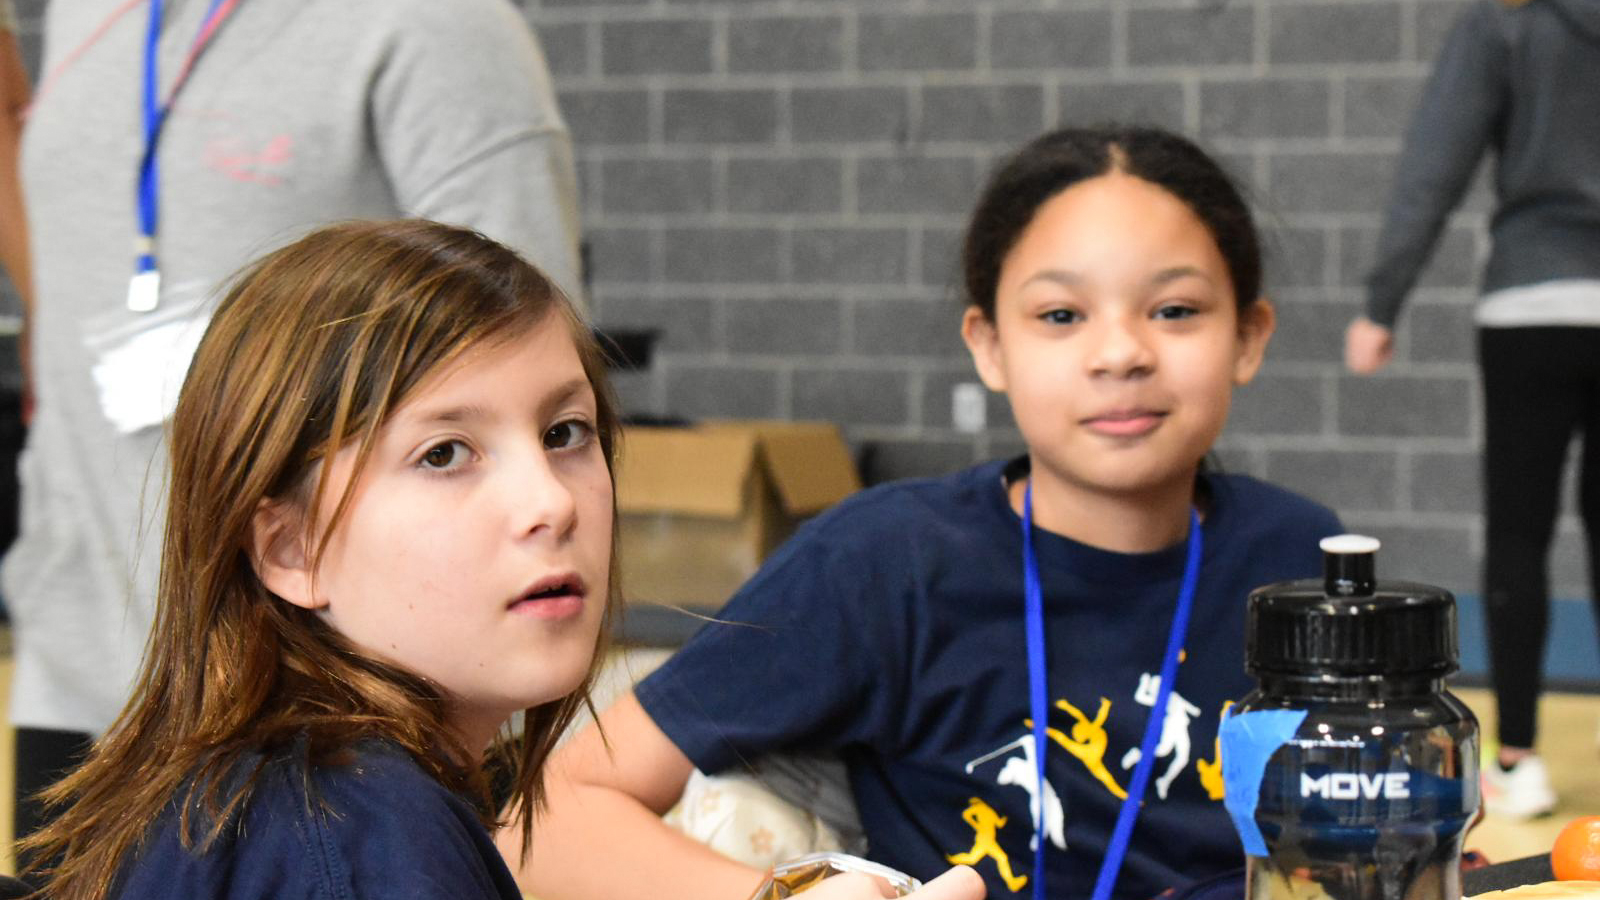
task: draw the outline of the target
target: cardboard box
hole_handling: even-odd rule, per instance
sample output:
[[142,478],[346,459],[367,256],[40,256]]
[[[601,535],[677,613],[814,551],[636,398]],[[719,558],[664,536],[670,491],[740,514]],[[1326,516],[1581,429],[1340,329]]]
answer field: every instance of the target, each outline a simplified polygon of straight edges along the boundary
[[625,432],[618,475],[623,596],[629,600],[664,603],[708,611],[718,609],[800,522],[860,489],[859,475],[836,427],[830,423],[770,421],[710,421],[688,428],[630,427]]

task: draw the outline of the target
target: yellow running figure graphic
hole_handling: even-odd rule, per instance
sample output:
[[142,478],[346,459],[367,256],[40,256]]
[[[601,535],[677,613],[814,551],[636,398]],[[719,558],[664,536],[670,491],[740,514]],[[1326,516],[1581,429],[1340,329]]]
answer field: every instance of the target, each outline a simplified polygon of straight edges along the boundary
[[[1109,699],[1102,697],[1100,706],[1095,718],[1091,720],[1081,711],[1066,700],[1057,700],[1055,706],[1071,715],[1077,721],[1071,728],[1071,738],[1057,729],[1047,727],[1046,732],[1050,739],[1077,758],[1094,777],[1099,781],[1118,799],[1125,799],[1127,794],[1103,763],[1108,744],[1108,736],[1104,726],[1112,705]],[[1024,726],[1032,728],[1032,719],[1027,719]]]
[[973,828],[975,837],[972,848],[969,852],[947,855],[947,860],[953,864],[975,866],[986,857],[994,859],[1000,876],[1013,893],[1019,892],[1028,880],[1027,876],[1013,874],[1008,856],[998,842],[997,832],[1009,820],[1002,816],[980,798],[970,798],[969,805],[962,813],[962,818]]
[[[1196,760],[1196,767],[1202,784],[1211,800],[1215,801],[1224,799],[1224,784],[1220,768],[1221,764],[1220,735],[1214,741],[1214,760],[1209,762],[1203,758]],[[1224,703],[1219,718],[1226,718],[1229,710],[1233,704],[1231,700]]]

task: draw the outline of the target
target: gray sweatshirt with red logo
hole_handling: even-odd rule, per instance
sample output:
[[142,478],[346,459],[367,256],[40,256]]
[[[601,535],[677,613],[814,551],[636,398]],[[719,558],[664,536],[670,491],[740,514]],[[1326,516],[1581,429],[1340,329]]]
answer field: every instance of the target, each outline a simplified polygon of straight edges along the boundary
[[[240,0],[178,95],[160,144],[160,315],[191,308],[203,316],[219,283],[251,259],[327,222],[353,218],[425,217],[471,226],[519,250],[570,292],[579,289],[576,185],[570,144],[542,56],[519,11],[505,0]],[[75,0],[47,5],[43,75],[24,137],[22,169],[32,228],[36,306],[32,339],[37,411],[22,459],[21,534],[4,562],[3,588],[16,636],[12,721],[23,726],[99,732],[123,706],[150,626],[163,514],[164,452],[159,425],[124,434],[108,420],[93,372],[105,349],[143,326],[126,301],[135,263],[135,184],[142,143],[141,93],[148,6],[111,0]],[[206,0],[168,0],[158,59],[164,95],[179,70],[209,4]]]
[[1461,198],[1483,153],[1493,152],[1495,205],[1491,221],[1492,251],[1482,279],[1485,292],[1561,279],[1600,279],[1600,0],[1531,0],[1522,4],[1480,0],[1463,13],[1447,39],[1409,129],[1379,241],[1377,259],[1368,279],[1367,317],[1392,327],[1449,214]]

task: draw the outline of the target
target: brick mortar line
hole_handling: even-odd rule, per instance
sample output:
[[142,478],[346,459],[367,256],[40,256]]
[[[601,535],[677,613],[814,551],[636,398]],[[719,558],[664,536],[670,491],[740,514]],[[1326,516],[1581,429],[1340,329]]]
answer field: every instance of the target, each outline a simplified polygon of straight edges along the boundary
[[[778,144],[771,141],[692,141],[659,139],[661,143],[631,142],[587,142],[577,135],[579,162],[621,159],[641,161],[700,160],[708,150],[724,150],[735,156],[751,159],[826,158],[850,152],[862,158],[882,160],[988,158],[999,148],[1009,149],[1009,142],[979,139],[918,139],[902,143],[891,140],[845,141],[791,135],[789,144]],[[1271,161],[1344,160],[1366,159],[1392,165],[1398,155],[1399,138],[1339,139],[1330,137],[1292,138],[1279,137],[1239,139],[1202,135],[1198,139],[1213,152],[1225,155],[1266,154]],[[1455,213],[1456,217],[1474,220],[1486,217],[1482,211],[1466,210]],[[1332,212],[1323,215],[1362,215],[1366,213]]]
[[708,18],[711,25],[711,64],[713,73],[726,76],[730,71],[729,63],[731,55],[730,38],[730,18],[732,14],[730,10],[717,10]]
[[846,299],[864,302],[913,302],[948,307],[953,333],[964,308],[950,289],[939,285],[907,285],[903,283],[865,283],[861,284],[800,282],[779,283],[757,282],[700,283],[655,281],[645,282],[606,281],[595,281],[593,292],[615,300],[639,299],[657,301],[728,300],[738,301],[799,300],[823,300]]
[[1403,512],[1388,510],[1351,510],[1341,513],[1342,517],[1349,519],[1359,519],[1366,524],[1374,524],[1386,527],[1441,529],[1450,531],[1471,532],[1475,527],[1474,523],[1463,520],[1476,517],[1452,512]]
[[[731,162],[840,161],[850,159],[872,161],[929,160],[961,161],[966,159],[981,162],[995,149],[993,144],[970,142],[940,142],[936,145],[898,145],[859,143],[826,144],[818,142],[787,146],[713,143],[697,144],[669,144],[655,149],[641,144],[587,144],[579,153],[579,163],[600,164],[619,162],[658,163],[689,163],[705,161],[708,149],[725,154]],[[821,152],[824,146],[835,147],[831,152]]]
[[860,76],[860,25],[857,11],[853,8],[843,18],[841,33],[842,52],[841,57],[841,70],[845,73]]
[[636,212],[597,210],[585,219],[585,227],[635,227],[643,225],[670,225],[675,228],[701,230],[736,228],[775,228],[780,225],[791,225],[796,227],[841,230],[905,230],[924,225],[939,227],[962,226],[969,211],[964,209],[960,211],[938,212],[892,212],[866,211],[855,214],[840,212],[814,213],[715,213]]
[[1414,477],[1415,461],[1415,450],[1407,446],[1401,446],[1395,451],[1396,469],[1394,502],[1399,511],[1409,513],[1424,512],[1416,508],[1414,492],[1415,481]]
[[705,352],[661,352],[656,355],[664,361],[671,362],[678,371],[697,370],[729,370],[750,369],[772,371],[787,367],[799,373],[831,375],[845,373],[868,375],[902,375],[918,377],[930,374],[947,375],[952,372],[927,365],[928,361],[917,357],[885,357],[860,351],[841,354],[750,352],[722,349],[713,357],[708,357]]
[[[1172,83],[1191,76],[1210,82],[1234,82],[1248,84],[1274,79],[1309,81],[1339,78],[1424,80],[1432,67],[1428,61],[1389,60],[1373,62],[1303,63],[1274,62],[1264,66],[1254,63],[1156,65],[1131,63],[1116,71],[1097,66],[1073,67],[958,68],[944,69],[910,68],[903,69],[746,71],[736,70],[684,73],[657,72],[649,73],[599,71],[583,75],[564,75],[553,78],[556,89],[636,89],[648,83],[658,83],[669,89],[759,89],[776,87],[781,80],[799,89],[839,88],[864,89],[899,86],[908,78],[925,80],[938,86],[975,87],[1035,84],[1042,79],[1067,86],[1093,86]],[[1350,67],[1359,65],[1361,72],[1352,75]]]
[[1306,377],[1331,375],[1337,379],[1350,379],[1359,383],[1381,385],[1391,381],[1419,380],[1444,381],[1462,380],[1476,377],[1476,364],[1472,362],[1434,362],[1422,363],[1397,360],[1378,374],[1362,376],[1345,373],[1341,367],[1335,370],[1332,362],[1273,361],[1269,347],[1268,358],[1263,365],[1262,375],[1270,374]]
[[[619,5],[587,4],[568,8],[524,4],[524,17],[535,27],[541,24],[569,24],[575,21],[634,22],[701,20],[735,7],[763,18],[825,18],[861,12],[865,4],[859,1],[813,2],[800,6],[786,0],[731,0],[727,3]],[[1125,9],[1144,11],[1196,12],[1200,9],[1192,0],[1075,0],[1069,8],[1046,2],[1005,3],[1001,12],[1048,12],[1064,10],[1078,12]],[[874,0],[871,15],[887,18],[913,18],[925,16],[944,16],[972,11],[971,0]],[[1270,0],[1284,10],[1324,7],[1371,7],[1388,8],[1406,4],[1403,0]],[[1459,0],[1458,7],[1465,8],[1472,0]],[[21,19],[24,26],[31,24],[31,16]]]
[[777,388],[777,404],[780,416],[786,419],[794,419],[794,385],[796,370],[792,364],[779,373]]
[[1418,454],[1479,454],[1482,448],[1475,441],[1459,438],[1426,437],[1390,438],[1361,435],[1321,434],[1313,435],[1266,434],[1224,431],[1224,436],[1230,443],[1247,444],[1267,452],[1344,452],[1367,453],[1398,452],[1401,447]]

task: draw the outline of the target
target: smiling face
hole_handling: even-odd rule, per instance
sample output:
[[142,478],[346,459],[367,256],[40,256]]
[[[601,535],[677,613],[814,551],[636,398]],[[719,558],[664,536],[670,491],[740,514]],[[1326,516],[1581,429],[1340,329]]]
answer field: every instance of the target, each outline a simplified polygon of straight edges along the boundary
[[1116,171],[1075,184],[1043,203],[1002,263],[992,322],[976,307],[969,309],[962,329],[981,376],[990,389],[1006,392],[1033,462],[1032,477],[1040,492],[1068,499],[1073,493],[1136,498],[1154,492],[1190,491],[1197,466],[1224,427],[1233,386],[1248,382],[1258,368],[1272,327],[1272,312],[1264,300],[1250,304],[1241,317],[1227,266],[1209,230],[1182,201],[1153,183]]
[[[319,610],[327,622],[364,651],[436,683],[445,694],[449,718],[474,751],[484,746],[510,714],[573,692],[587,673],[605,608],[612,542],[612,483],[596,430],[596,399],[564,318],[548,314],[539,325],[511,340],[473,348],[413,392],[383,425],[351,499],[313,579],[306,568],[303,537],[283,530],[295,516],[268,509],[257,543],[261,578],[278,597]],[[332,457],[321,521],[327,521],[354,468],[356,450],[352,445]]]

